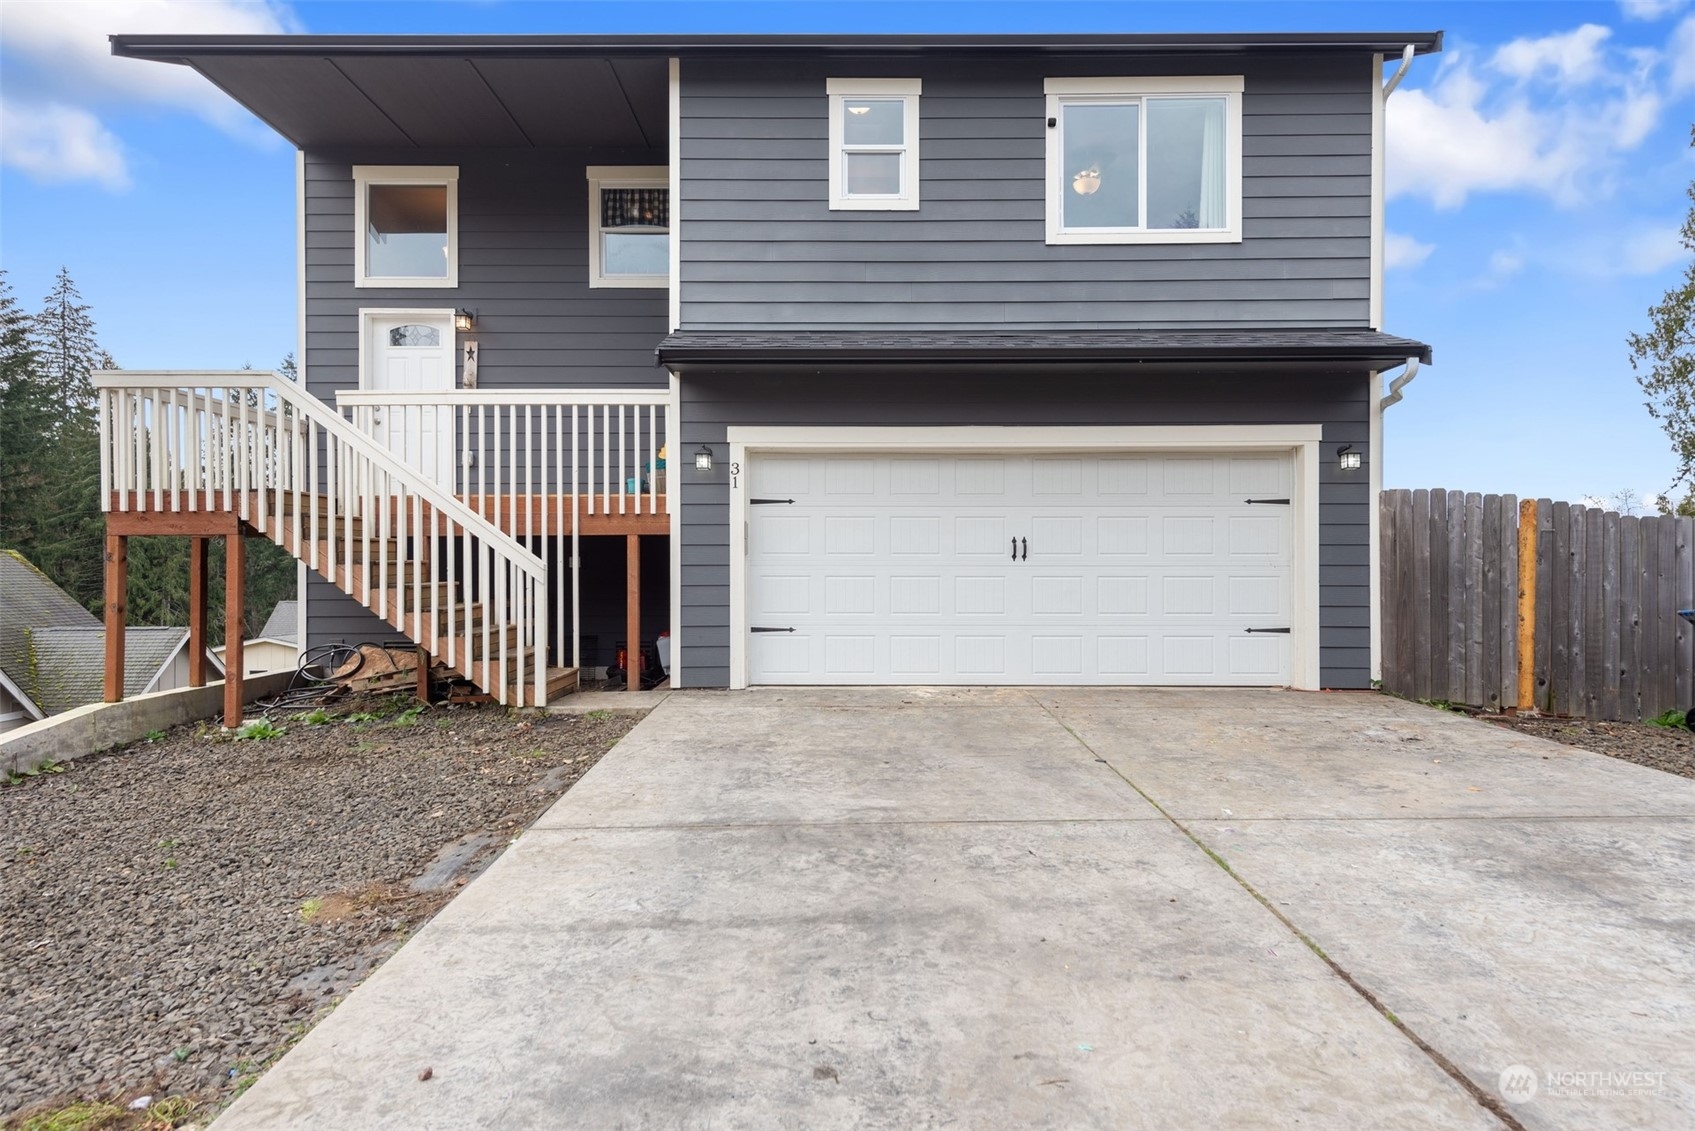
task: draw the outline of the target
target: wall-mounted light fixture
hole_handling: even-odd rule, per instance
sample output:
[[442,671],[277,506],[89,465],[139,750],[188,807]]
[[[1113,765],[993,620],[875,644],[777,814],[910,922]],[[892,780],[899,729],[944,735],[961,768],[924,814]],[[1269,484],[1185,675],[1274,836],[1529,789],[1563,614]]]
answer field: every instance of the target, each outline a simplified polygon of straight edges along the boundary
[[695,469],[700,472],[711,472],[714,468],[714,456],[710,447],[703,445],[695,452]]
[[1101,177],[1098,165],[1094,165],[1075,174],[1072,184],[1074,191],[1080,195],[1088,196],[1097,192],[1101,184]]
[[1340,470],[1347,471],[1360,469],[1363,463],[1362,454],[1352,449],[1352,445],[1342,445],[1337,450],[1338,465]]
[[465,309],[460,309],[455,312],[454,319],[454,326],[456,331],[462,333],[470,332],[475,328],[476,311]]

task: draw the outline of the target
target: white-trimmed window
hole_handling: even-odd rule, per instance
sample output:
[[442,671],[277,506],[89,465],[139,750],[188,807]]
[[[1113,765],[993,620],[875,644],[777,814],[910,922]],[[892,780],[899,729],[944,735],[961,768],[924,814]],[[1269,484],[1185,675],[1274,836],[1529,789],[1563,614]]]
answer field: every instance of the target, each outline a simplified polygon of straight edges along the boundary
[[669,171],[666,167],[590,166],[587,171],[589,202],[589,286],[594,287],[626,287],[665,288],[669,286],[670,259]]
[[860,79],[828,79],[830,209],[835,210],[916,210],[919,206],[919,117],[920,79]]
[[1047,80],[1047,243],[1054,244],[1170,243],[1240,243],[1242,183],[1241,105],[1243,82],[1241,75],[1162,78],[1071,78]]
[[381,166],[357,165],[353,167],[355,186],[355,286],[363,287],[457,288],[458,249],[457,198],[458,166]]

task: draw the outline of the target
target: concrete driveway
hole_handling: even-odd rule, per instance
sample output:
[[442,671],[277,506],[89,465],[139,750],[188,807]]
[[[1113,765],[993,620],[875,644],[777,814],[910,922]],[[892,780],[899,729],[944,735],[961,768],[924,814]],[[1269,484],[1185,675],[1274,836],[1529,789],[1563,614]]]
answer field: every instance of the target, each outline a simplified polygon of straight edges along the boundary
[[881,689],[677,693],[661,705],[510,850],[226,1112],[216,1131],[340,1128],[1349,1128],[1666,1128],[1695,1126],[1695,783],[1376,695],[1255,691]]

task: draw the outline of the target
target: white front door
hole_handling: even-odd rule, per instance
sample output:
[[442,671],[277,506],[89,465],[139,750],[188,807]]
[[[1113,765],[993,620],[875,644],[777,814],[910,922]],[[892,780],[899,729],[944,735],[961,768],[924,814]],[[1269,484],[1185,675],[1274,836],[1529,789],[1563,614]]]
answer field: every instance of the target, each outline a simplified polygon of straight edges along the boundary
[[1128,454],[755,456],[749,460],[748,559],[749,681],[756,684],[1289,684],[1291,664],[1293,544],[1291,456],[1277,452]]
[[[456,345],[451,311],[416,311],[367,315],[364,323],[367,357],[363,372],[363,388],[399,393],[434,393],[454,390]],[[454,486],[454,413],[450,407],[420,406],[390,406],[373,409],[368,422],[374,436],[404,462],[452,490]]]

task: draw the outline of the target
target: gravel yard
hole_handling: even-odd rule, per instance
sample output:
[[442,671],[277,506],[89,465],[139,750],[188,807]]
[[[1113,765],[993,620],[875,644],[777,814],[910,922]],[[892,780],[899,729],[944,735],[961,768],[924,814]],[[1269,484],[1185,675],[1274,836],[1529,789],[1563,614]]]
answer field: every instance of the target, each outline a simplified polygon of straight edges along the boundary
[[[276,715],[270,720],[286,733],[236,742],[205,726],[180,728],[126,750],[83,760],[0,789],[0,1124],[24,1127],[23,1111],[80,1100],[129,1101],[143,1095],[195,1100],[198,1119],[229,1100],[601,757],[641,717],[631,712],[519,717],[497,708],[413,708],[402,698],[339,707],[330,716]],[[135,1115],[124,1126],[172,1126]]]
[[1695,733],[1684,727],[1666,727],[1624,722],[1593,722],[1581,719],[1486,714],[1478,716],[1488,722],[1681,776],[1695,778]]

